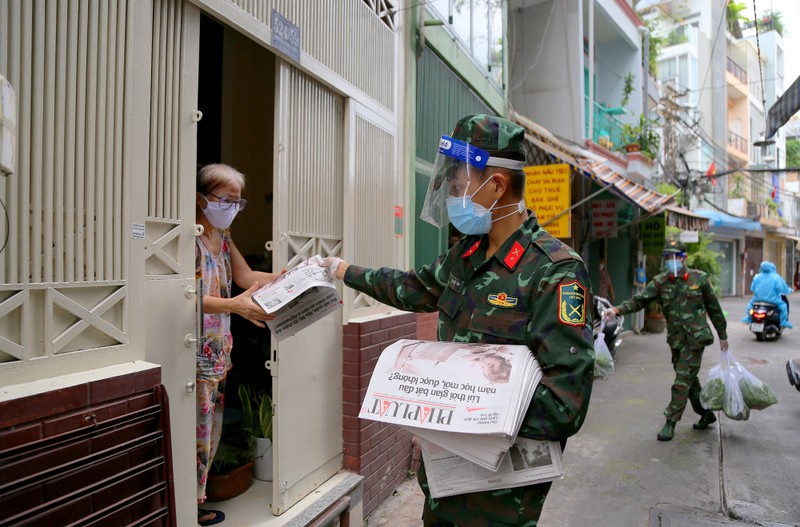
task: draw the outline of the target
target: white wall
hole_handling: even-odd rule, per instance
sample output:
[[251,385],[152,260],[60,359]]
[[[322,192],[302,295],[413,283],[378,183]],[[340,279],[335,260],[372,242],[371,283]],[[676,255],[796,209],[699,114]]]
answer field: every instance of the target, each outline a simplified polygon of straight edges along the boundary
[[516,111],[530,118],[562,137],[578,142],[583,142],[584,126],[583,79],[582,0],[552,0],[509,13],[509,97],[511,105]]

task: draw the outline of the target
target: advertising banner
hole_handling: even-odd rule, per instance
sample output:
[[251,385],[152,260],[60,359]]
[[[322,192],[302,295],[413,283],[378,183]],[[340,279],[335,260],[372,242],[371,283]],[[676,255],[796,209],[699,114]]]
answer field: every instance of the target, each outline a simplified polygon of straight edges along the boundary
[[[529,166],[524,168],[526,175],[525,202],[527,207],[535,211],[540,225],[544,225],[549,219],[569,209],[571,205],[570,180],[570,166],[566,164],[550,164],[552,165]],[[555,237],[560,238],[570,238],[571,212],[568,212],[555,221],[544,226],[545,230]]]

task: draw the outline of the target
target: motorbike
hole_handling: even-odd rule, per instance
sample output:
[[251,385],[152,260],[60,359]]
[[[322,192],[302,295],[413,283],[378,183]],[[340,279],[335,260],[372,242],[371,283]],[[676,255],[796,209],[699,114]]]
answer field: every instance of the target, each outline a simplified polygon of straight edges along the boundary
[[[780,324],[780,313],[777,305],[773,303],[761,301],[755,301],[750,311],[750,316],[752,320],[750,324],[750,329],[756,336],[757,341],[765,341],[771,339],[775,339],[781,336],[783,329]],[[785,295],[781,295],[782,300],[787,303],[787,312],[788,310],[788,299]]]
[[[612,319],[607,321],[603,330],[604,336],[604,340],[613,358],[618,348],[622,341],[619,336],[623,330],[624,318],[618,315]],[[596,337],[599,333],[604,312],[613,306],[606,298],[599,296],[594,296],[593,336]]]

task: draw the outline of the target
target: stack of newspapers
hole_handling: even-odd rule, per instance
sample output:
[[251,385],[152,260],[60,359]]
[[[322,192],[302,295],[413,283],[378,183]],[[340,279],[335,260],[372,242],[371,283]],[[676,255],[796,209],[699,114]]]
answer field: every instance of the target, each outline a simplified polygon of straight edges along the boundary
[[[468,463],[472,475],[485,473],[485,480],[497,482],[497,472],[506,467],[517,478],[530,478],[532,474],[519,475],[520,445],[516,437],[542,373],[537,361],[526,345],[476,344],[414,340],[399,340],[383,351],[374,369],[360,413],[359,418],[400,425],[422,438],[422,452],[431,484],[431,468],[438,465],[452,467],[458,463]],[[529,442],[522,446],[537,469],[543,465],[537,460],[534,464],[532,452],[540,448],[548,452],[547,476],[535,476],[538,482],[561,476],[560,449],[556,443],[525,440]],[[463,487],[448,479],[440,496],[488,486]],[[516,486],[505,480],[498,489]]]

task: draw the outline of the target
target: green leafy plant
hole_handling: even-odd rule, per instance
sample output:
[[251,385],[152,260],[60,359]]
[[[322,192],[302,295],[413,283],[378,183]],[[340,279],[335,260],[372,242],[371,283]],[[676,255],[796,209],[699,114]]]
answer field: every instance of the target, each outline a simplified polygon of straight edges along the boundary
[[266,391],[257,389],[250,385],[240,384],[238,390],[238,394],[241,402],[244,420],[243,427],[254,437],[272,439],[273,402],[270,396]]
[[222,474],[243,466],[252,461],[252,453],[250,448],[245,448],[232,446],[225,443],[221,443],[219,448],[216,453],[209,472],[216,474]]
[[627,106],[630,100],[630,97],[633,91],[634,87],[633,85],[634,81],[634,77],[632,72],[628,72],[624,79],[623,94],[620,104],[620,106]]
[[645,20],[645,25],[649,31],[650,36],[648,60],[649,68],[649,72],[656,78],[658,74],[658,62],[661,54],[661,50],[667,42],[667,36],[658,36],[657,31],[659,22],[658,18]]
[[739,2],[732,0],[727,5],[726,17],[727,21],[728,31],[736,37],[741,39],[742,33],[740,23],[742,21],[746,21],[747,17],[743,14],[747,11],[747,3],[743,1]]
[[659,125],[658,121],[649,118],[644,114],[640,114],[637,124],[626,123],[623,127],[622,136],[623,149],[628,149],[628,145],[638,145],[640,151],[651,158],[655,158],[657,154],[660,143],[660,137],[657,131]]
[[656,191],[662,194],[669,195],[673,195],[674,198],[679,205],[683,206],[687,205],[685,195],[683,190],[679,190],[677,186],[671,183],[667,182],[661,182],[656,184]]
[[745,198],[746,196],[744,185],[745,181],[745,176],[740,173],[736,173],[732,175],[731,181],[730,192],[729,197],[736,199],[741,198]]

